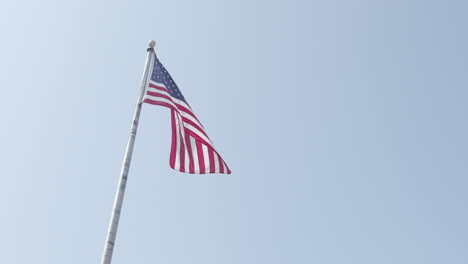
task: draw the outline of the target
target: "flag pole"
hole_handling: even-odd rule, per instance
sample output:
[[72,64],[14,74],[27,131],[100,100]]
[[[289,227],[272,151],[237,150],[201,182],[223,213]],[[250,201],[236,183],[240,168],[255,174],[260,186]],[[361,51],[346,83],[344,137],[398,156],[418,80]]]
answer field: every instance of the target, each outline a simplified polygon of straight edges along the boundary
[[151,40],[148,45],[146,64],[143,74],[139,96],[136,105],[129,137],[123,162],[121,169],[120,178],[116,194],[112,213],[102,258],[102,264],[109,264],[111,263],[116,237],[123,201],[127,181],[133,150],[137,130],[139,118],[142,106],[142,101],[146,85],[147,78],[151,67],[152,55],[154,52],[155,41]]

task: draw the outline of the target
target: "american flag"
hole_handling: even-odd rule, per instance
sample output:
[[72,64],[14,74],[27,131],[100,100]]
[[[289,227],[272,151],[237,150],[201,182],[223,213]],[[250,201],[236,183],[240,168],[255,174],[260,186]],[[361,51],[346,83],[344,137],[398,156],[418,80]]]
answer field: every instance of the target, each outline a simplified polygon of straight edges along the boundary
[[148,76],[145,94],[143,98],[143,102],[150,104],[163,106],[171,109],[172,136],[172,140],[170,156],[170,166],[174,169],[183,172],[200,174],[211,173],[221,173],[230,174],[231,172],[225,162],[215,149],[204,128],[191,109],[175,82],[156,56],[155,54],[153,57],[154,62],[151,66],[150,70],[151,76]]

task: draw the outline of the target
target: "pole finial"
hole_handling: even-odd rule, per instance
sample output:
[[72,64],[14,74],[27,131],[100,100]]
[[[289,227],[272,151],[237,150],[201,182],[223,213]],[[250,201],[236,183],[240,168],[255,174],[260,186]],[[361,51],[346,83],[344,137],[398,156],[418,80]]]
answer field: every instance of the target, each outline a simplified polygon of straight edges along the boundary
[[151,40],[148,44],[148,45],[150,48],[154,48],[154,47],[156,44],[157,43],[153,40]]

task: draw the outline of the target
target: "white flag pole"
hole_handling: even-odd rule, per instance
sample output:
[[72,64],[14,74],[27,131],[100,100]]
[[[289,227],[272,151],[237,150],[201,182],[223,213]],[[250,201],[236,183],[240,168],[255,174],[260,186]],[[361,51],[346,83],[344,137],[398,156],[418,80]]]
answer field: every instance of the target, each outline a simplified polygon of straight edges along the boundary
[[101,264],[109,264],[111,263],[116,237],[122,205],[129,171],[137,128],[142,105],[142,101],[144,94],[148,75],[151,67],[152,57],[154,51],[155,41],[151,40],[148,45],[149,45],[146,62],[141,84],[140,93],[137,102],[133,118],[131,129],[121,170],[119,183],[115,198],[113,209],[110,222],[104,250]]

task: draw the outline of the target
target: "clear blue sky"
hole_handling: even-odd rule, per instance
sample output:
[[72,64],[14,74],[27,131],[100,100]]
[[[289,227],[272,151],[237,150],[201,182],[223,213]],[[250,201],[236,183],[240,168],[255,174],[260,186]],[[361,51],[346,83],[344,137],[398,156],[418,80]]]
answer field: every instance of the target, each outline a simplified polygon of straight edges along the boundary
[[170,115],[168,109],[147,105],[143,108],[115,251],[113,263],[218,264],[311,264],[411,264],[468,263],[468,121],[468,37],[466,33],[468,5],[466,1],[354,1],[349,0],[305,1],[4,1],[0,8],[0,108],[2,148],[0,165],[2,184],[0,195],[0,263],[75,264],[100,262],[117,183],[149,40],[157,40],[156,52],[201,120],[218,149],[233,171],[231,175],[186,175],[171,170],[168,165],[170,145]]

